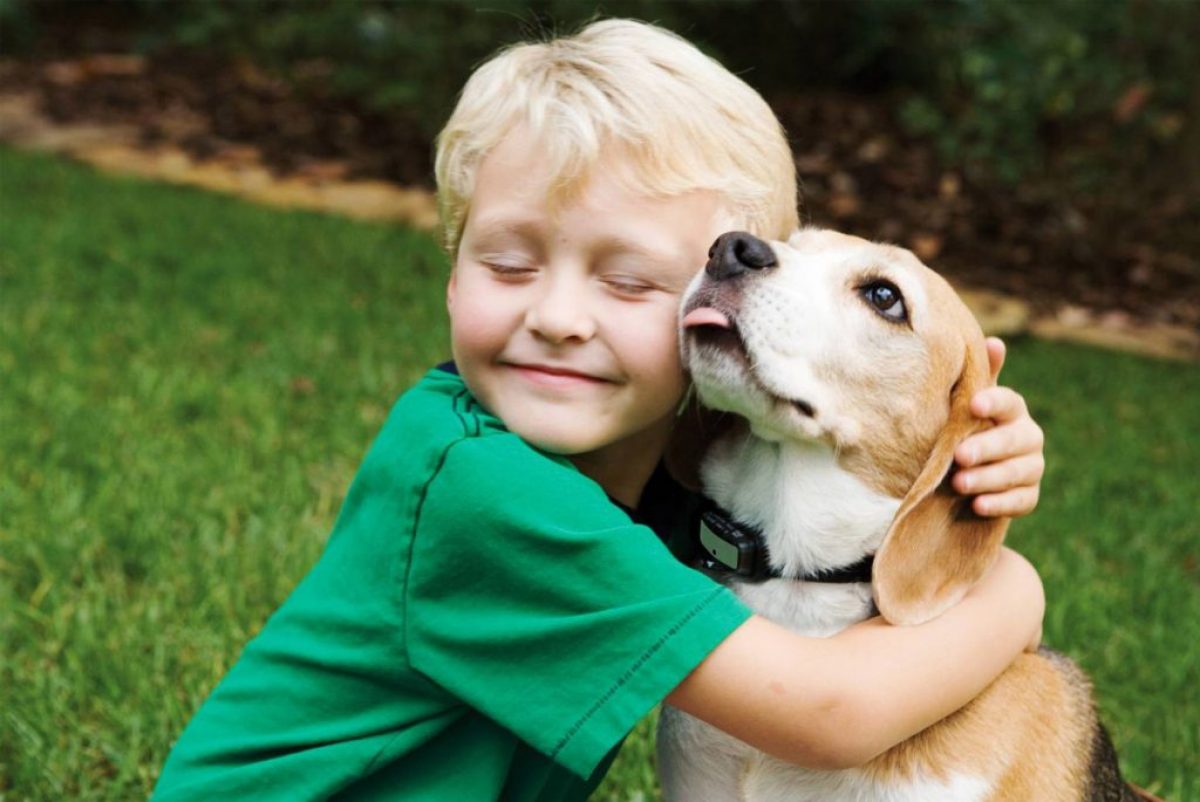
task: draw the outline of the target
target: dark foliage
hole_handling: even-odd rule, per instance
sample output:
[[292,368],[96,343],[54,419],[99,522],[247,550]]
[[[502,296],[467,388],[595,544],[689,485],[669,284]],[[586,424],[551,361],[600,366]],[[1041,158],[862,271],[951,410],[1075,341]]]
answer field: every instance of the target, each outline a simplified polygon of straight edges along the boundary
[[908,130],[932,137],[947,165],[1009,183],[1048,169],[1074,185],[1097,188],[1111,183],[1104,155],[1116,148],[1137,169],[1169,159],[1195,182],[1199,180],[1200,51],[1191,42],[1200,29],[1200,4],[1186,0],[1061,0],[1016,4],[1005,0],[864,0],[847,3],[816,3],[791,0],[661,0],[589,2],[578,0],[448,0],[444,2],[325,2],[125,0],[100,4],[0,2],[0,17],[25,47],[34,39],[52,47],[82,49],[103,45],[103,26],[80,25],[88,17],[118,21],[127,44],[147,53],[187,50],[250,60],[314,95],[352,97],[371,110],[408,117],[428,135],[437,131],[469,71],[500,44],[571,30],[598,14],[652,20],[695,40],[764,92],[811,89],[888,93],[896,97]]

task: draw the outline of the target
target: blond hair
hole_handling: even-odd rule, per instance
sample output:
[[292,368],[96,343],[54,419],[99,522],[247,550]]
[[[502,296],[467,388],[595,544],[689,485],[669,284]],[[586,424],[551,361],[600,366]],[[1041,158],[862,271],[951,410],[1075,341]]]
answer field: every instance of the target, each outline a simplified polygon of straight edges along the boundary
[[529,144],[543,155],[557,181],[550,193],[559,200],[577,190],[604,155],[615,150],[632,158],[626,179],[634,190],[651,196],[671,196],[694,190],[716,190],[740,227],[764,237],[785,238],[798,226],[795,169],[783,128],[759,93],[678,35],[644,22],[614,19],[592,23],[573,36],[509,47],[478,68],[466,83],[453,113],[438,138],[435,168],[444,241],[452,257],[456,253],[474,189],[475,174],[482,159],[512,131],[522,126],[537,138]]

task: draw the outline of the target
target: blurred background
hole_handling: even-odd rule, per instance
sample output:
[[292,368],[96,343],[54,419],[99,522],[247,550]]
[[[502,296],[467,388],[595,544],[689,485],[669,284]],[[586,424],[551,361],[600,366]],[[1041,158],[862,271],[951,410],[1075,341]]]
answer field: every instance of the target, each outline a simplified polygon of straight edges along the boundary
[[[737,72],[771,102],[793,143],[807,221],[905,245],[958,284],[990,297],[1010,349],[1002,380],[1022,393],[1048,438],[1040,508],[1012,526],[1008,542],[1035,563],[1048,590],[1045,640],[1087,669],[1128,778],[1173,802],[1200,800],[1200,446],[1200,3],[1195,0],[871,0],[811,2],[728,0],[406,2],[111,0],[100,2],[0,2],[0,800],[145,799],[176,736],[243,647],[317,559],[357,465],[396,397],[449,352],[443,303],[448,263],[433,233],[432,142],[468,73],[500,45],[572,31],[596,15],[637,17],[676,30]],[[631,735],[595,800],[645,802],[656,799],[652,714]],[[1065,335],[1137,354],[1054,340]]]
[[7,57],[2,84],[36,87],[43,110],[55,118],[135,122],[145,143],[176,142],[199,157],[244,159],[250,146],[276,171],[388,179],[407,185],[431,186],[431,143],[471,68],[504,43],[569,31],[598,14],[652,20],[691,39],[743,77],[770,100],[794,142],[808,220],[907,245],[948,274],[1047,305],[1071,304],[1200,328],[1200,20],[1200,4],[1191,0],[873,0],[813,2],[786,0],[657,0],[596,3],[576,0],[399,2],[180,2],[176,0],[112,0],[103,3],[0,0],[0,23]]

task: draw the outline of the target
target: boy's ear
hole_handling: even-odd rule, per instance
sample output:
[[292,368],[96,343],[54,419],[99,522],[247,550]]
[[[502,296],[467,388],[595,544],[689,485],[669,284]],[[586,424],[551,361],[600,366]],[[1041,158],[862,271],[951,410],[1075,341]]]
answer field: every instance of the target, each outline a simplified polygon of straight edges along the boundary
[[446,302],[447,310],[452,313],[454,305],[456,290],[456,271],[452,269],[448,280],[446,292]]

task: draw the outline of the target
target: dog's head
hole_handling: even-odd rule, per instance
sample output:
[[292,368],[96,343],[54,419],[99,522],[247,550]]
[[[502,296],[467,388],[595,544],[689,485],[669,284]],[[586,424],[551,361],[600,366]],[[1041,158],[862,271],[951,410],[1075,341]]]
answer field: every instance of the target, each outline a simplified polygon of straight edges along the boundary
[[1007,520],[978,518],[946,482],[957,443],[984,424],[968,411],[971,395],[991,382],[983,336],[977,322],[949,285],[906,250],[819,229],[802,229],[786,243],[769,243],[740,232],[725,234],[714,243],[706,269],[690,286],[682,311],[683,355],[704,405],[744,417],[757,437],[772,441],[805,440],[824,443],[836,453],[840,465],[875,490],[903,501],[875,559],[874,591],[880,612],[893,623],[913,624],[935,617],[958,600],[989,566],[1001,544]]

